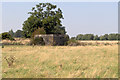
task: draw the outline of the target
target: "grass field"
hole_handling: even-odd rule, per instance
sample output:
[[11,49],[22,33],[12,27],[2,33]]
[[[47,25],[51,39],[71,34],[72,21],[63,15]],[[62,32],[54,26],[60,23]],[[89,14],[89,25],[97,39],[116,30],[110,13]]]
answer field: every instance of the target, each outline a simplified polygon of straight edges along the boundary
[[[114,45],[110,46],[111,45],[103,46],[33,46],[35,47],[30,46],[18,45],[20,46],[14,45],[10,45],[12,46],[6,46],[3,48],[2,49],[2,64],[2,77],[5,78],[39,78],[43,77],[50,78],[117,78],[118,76],[118,45]],[[12,67],[8,67],[8,65],[4,57],[8,57],[11,55],[15,57],[15,61]]]

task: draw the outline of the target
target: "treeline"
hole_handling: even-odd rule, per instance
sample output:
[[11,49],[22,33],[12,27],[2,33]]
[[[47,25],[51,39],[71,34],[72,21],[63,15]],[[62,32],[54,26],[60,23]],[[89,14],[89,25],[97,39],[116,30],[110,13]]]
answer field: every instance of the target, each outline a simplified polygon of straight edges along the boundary
[[[120,40],[120,34],[116,33],[113,33],[109,34],[105,34],[100,36],[92,34],[80,34],[75,37],[71,37],[71,39],[78,40]],[[18,30],[15,32],[13,32],[12,28],[10,31],[2,33],[1,35],[0,33],[0,38],[4,39],[8,39],[13,40],[15,38],[25,38],[23,34],[23,31],[22,30]],[[41,31],[39,32],[40,34],[41,32]],[[38,30],[39,30],[39,29],[38,28]],[[44,31],[42,31],[42,32],[43,32]]]
[[18,38],[23,37],[23,31],[22,30],[18,30],[15,32],[13,32],[12,28],[8,33],[13,37],[14,37]]
[[12,28],[9,32],[5,32],[0,34],[0,39],[5,39],[14,40],[14,38],[23,38],[23,31],[22,30],[18,30],[15,32],[13,32]]
[[114,33],[110,33],[112,34],[105,34],[100,36],[92,34],[80,34],[75,37],[70,38],[72,39],[79,40],[120,40],[120,34]]

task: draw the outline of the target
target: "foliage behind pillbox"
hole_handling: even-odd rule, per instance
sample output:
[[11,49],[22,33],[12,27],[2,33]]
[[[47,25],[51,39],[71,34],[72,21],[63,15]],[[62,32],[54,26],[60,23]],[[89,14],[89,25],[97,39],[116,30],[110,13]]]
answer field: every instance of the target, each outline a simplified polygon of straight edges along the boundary
[[45,45],[45,43],[42,37],[36,37],[36,38],[31,40],[31,44],[38,45]]
[[35,39],[35,35],[46,34],[46,33],[43,27],[42,28],[38,28],[38,29],[34,31],[31,37],[31,43],[29,44],[40,45],[44,45],[45,44],[42,37],[36,37]]
[[4,32],[3,34],[2,32],[2,39],[6,39],[13,40],[15,39],[7,32]]

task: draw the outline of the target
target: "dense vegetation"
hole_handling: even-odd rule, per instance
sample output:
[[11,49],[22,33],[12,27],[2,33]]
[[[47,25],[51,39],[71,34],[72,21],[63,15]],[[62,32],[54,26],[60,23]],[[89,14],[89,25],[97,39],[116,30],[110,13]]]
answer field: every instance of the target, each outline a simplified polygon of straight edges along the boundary
[[2,39],[6,39],[13,40],[15,39],[7,32],[4,32],[3,34],[2,32]]
[[15,32],[14,33],[12,29],[8,32],[12,37],[19,38],[23,37],[23,31],[22,30],[18,30]]
[[31,36],[31,38],[34,38],[35,35],[44,34],[46,34],[46,30],[45,32],[44,28],[39,28],[33,32]]
[[35,39],[33,38],[30,43],[30,45],[45,45],[45,43],[42,37],[36,37]]
[[110,33],[112,34],[105,34],[100,36],[92,34],[80,34],[75,37],[70,38],[72,39],[79,40],[120,40],[120,34],[114,33]]
[[45,30],[46,34],[64,34],[66,33],[65,28],[66,27],[63,27],[61,23],[61,19],[64,19],[62,13],[61,9],[59,7],[58,10],[56,5],[53,5],[49,3],[39,3],[39,4],[32,8],[32,12],[27,13],[31,15],[30,16],[25,22],[24,20],[23,27],[23,33],[24,37],[29,38],[31,37],[33,32],[39,28],[43,28]]

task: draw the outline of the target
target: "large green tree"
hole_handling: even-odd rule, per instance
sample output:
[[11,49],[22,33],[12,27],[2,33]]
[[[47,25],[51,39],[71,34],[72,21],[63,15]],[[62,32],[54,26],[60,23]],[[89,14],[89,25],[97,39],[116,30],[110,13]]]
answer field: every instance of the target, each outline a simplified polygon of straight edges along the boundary
[[105,34],[104,36],[105,40],[108,40],[108,34]]
[[59,8],[57,8],[57,6],[50,3],[39,3],[39,4],[32,8],[32,12],[27,13],[31,15],[30,16],[23,24],[23,26],[22,30],[23,28],[23,33],[25,37],[31,37],[32,33],[37,29],[43,27],[46,32],[46,34],[64,34],[66,33],[65,28],[66,27],[63,27],[61,23],[61,19],[64,19],[62,13],[61,9]]
[[6,39],[13,40],[15,39],[7,32],[4,32],[3,34],[2,32],[2,39]]
[[76,40],[82,40],[83,34],[80,34],[76,36]]
[[109,33],[108,39],[111,40],[119,40],[116,38],[118,38],[117,34],[111,33],[110,35]]
[[21,38],[19,37],[23,37],[23,31],[22,30],[18,30],[14,33],[14,37]]
[[94,39],[94,35],[92,34],[85,34],[84,36],[83,34],[82,40],[93,40]]
[[99,40],[99,39],[98,35],[95,35],[94,38],[94,40]]
[[12,29],[8,32],[12,37],[14,37],[14,33]]

